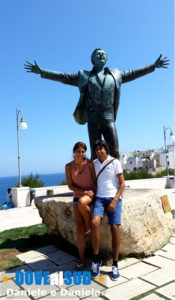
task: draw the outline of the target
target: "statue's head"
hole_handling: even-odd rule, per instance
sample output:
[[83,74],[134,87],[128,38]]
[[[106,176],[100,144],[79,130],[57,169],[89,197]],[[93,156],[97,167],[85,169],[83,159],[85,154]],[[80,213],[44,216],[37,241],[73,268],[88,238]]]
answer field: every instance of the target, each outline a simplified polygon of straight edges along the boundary
[[92,53],[91,57],[91,61],[95,68],[96,67],[102,67],[106,64],[107,60],[107,56],[105,51],[104,50],[100,48],[96,48]]

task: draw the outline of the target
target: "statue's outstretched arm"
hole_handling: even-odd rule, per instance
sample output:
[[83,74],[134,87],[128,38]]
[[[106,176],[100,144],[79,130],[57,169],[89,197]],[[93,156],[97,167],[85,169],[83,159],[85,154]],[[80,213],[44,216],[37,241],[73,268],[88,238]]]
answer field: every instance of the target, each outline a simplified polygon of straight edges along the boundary
[[167,67],[169,64],[169,59],[166,58],[168,57],[163,57],[165,58],[161,59],[162,57],[162,53],[155,62],[155,67],[158,68],[162,68],[160,67],[165,68],[169,68]]
[[25,68],[27,72],[32,72],[37,74],[41,74],[42,70],[41,69],[37,63],[38,62],[34,61],[34,64],[33,64],[29,62],[27,60],[25,65],[24,63],[24,68]]
[[162,53],[155,62],[155,63],[145,66],[140,68],[127,71],[122,72],[122,83],[125,83],[136,79],[140,77],[148,74],[152,72],[157,68],[167,68],[168,64],[169,66],[169,61],[166,57],[162,59],[161,60],[162,55]]
[[34,64],[33,64],[29,62],[27,60],[25,65],[24,63],[24,68],[25,68],[27,72],[31,72],[36,74],[40,74],[42,78],[48,79],[61,82],[65,84],[73,85],[74,86],[78,86],[78,74],[69,74],[61,72],[58,72],[46,70],[40,68],[36,61],[34,61]]

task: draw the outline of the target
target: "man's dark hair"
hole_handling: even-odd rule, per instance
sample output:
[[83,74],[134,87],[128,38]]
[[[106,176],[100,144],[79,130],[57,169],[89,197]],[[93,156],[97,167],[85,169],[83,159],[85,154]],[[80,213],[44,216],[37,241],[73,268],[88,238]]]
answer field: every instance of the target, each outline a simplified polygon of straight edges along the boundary
[[109,148],[106,142],[102,140],[96,140],[95,144],[94,142],[94,148],[93,146],[95,152],[97,150],[95,149],[99,146],[101,148],[103,148],[104,147],[106,151],[107,154],[109,154]]

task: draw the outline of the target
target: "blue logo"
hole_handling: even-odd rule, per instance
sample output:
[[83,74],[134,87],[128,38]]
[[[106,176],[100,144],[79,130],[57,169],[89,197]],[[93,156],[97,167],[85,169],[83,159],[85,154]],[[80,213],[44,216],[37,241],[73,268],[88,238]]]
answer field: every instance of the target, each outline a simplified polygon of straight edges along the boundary
[[51,275],[49,271],[25,271],[27,272],[20,271],[16,271],[15,277],[17,285],[21,285],[25,284],[31,286],[32,284],[41,285],[52,285],[56,284],[63,285],[63,284],[68,285],[73,285],[71,284],[78,285],[82,284],[85,285],[90,285],[91,283],[91,272],[87,271],[64,271],[66,272],[61,271],[57,273]]

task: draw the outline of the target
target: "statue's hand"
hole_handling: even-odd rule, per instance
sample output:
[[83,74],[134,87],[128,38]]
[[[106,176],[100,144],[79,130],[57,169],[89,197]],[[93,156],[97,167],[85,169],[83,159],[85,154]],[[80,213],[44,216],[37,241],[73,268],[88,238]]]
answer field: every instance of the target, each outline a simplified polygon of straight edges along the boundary
[[29,63],[31,62],[26,61],[27,64],[24,64],[24,68],[25,68],[27,72],[32,72],[37,74],[41,74],[41,70],[39,66],[35,60],[34,63],[35,64]]
[[163,57],[165,58],[161,59],[162,55],[162,53],[155,62],[155,67],[158,68],[162,68],[160,67],[165,68],[169,68],[167,67],[169,64],[169,59],[166,58],[168,57]]

